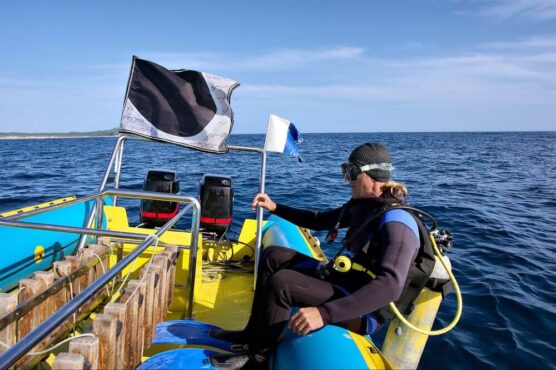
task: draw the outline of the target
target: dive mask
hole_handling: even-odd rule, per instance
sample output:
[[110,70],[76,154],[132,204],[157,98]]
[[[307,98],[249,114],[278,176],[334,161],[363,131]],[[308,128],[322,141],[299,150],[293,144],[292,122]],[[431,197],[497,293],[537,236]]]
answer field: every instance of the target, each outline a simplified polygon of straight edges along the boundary
[[391,163],[385,163],[371,164],[365,165],[360,167],[353,163],[349,162],[341,164],[342,174],[345,180],[352,181],[356,181],[357,177],[363,172],[372,170],[376,169],[388,171],[392,171],[394,168]]

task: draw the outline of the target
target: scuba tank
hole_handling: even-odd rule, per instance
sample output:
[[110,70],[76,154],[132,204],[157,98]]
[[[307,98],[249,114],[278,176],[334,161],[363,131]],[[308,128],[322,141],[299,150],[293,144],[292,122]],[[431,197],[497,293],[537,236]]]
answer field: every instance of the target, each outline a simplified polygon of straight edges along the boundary
[[[461,314],[461,293],[451,271],[451,264],[445,249],[452,247],[453,239],[450,233],[444,230],[433,230],[430,234],[430,239],[435,251],[435,265],[427,283],[413,302],[411,312],[404,317],[396,313],[396,317],[390,323],[381,349],[383,353],[394,368],[416,369],[421,357],[429,336],[443,334],[455,326]],[[434,322],[441,303],[445,295],[450,292],[452,288],[455,289],[458,303],[458,308],[455,316],[451,323],[441,330],[431,331]],[[406,323],[410,323],[412,327],[408,327]],[[421,329],[416,332],[415,328]]]

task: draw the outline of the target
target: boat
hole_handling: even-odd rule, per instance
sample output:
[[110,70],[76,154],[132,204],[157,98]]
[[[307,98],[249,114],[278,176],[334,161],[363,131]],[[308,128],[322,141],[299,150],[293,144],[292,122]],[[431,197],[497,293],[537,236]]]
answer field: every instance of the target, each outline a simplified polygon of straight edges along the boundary
[[[256,219],[244,219],[237,239],[228,239],[226,232],[231,221],[230,202],[233,198],[231,178],[206,174],[201,182],[200,195],[180,195],[176,172],[161,170],[149,171],[142,191],[120,189],[125,144],[128,140],[176,142],[135,132],[123,125],[96,193],[80,197],[70,196],[0,214],[0,240],[9,240],[11,247],[0,263],[0,368],[115,369],[215,368],[208,359],[215,353],[233,353],[237,351],[230,343],[211,339],[207,331],[216,327],[234,330],[242,329],[249,317],[260,252],[267,246],[278,245],[294,249],[327,263],[318,239],[310,232],[276,216],[264,219],[262,209],[257,208]],[[317,369],[362,368],[374,369],[415,368],[423,351],[433,323],[443,294],[425,287],[414,303],[414,309],[409,315],[392,320],[381,349],[370,338],[330,324],[303,337],[285,330],[268,364],[271,369]],[[248,152],[261,158],[258,192],[265,191],[267,149],[227,145],[225,156],[238,152]],[[141,199],[142,225],[130,225],[128,211],[120,202],[121,198]],[[227,194],[228,202],[213,204],[216,194]],[[447,256],[441,256],[440,263],[452,277]],[[409,329],[412,325],[421,331]]]

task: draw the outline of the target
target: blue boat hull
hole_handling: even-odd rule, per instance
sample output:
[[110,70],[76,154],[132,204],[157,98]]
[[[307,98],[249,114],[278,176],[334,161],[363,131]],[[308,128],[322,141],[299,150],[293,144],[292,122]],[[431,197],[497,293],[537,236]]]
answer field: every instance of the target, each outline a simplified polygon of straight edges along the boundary
[[[18,286],[19,280],[32,276],[35,271],[47,270],[52,267],[53,262],[61,260],[65,256],[75,254],[81,234],[0,226],[0,239],[3,249],[0,264],[0,292],[6,292]],[[88,201],[74,204],[64,207],[51,210],[44,213],[22,218],[19,221],[62,226],[85,227],[88,216],[94,207],[94,201]]]

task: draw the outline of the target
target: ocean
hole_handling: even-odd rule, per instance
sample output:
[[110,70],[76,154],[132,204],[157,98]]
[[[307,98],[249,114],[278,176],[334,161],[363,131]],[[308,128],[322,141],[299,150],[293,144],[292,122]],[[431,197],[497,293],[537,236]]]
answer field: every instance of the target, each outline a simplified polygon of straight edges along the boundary
[[[455,242],[449,253],[455,274],[463,292],[463,315],[457,327],[446,335],[430,338],[420,364],[421,369],[475,369],[556,368],[556,230],[556,132],[509,132],[505,133],[376,133],[306,134],[301,149],[304,163],[298,164],[295,159],[272,153],[267,161],[267,191],[276,201],[293,206],[314,209],[336,208],[350,198],[350,189],[342,179],[339,165],[345,161],[351,149],[364,142],[380,142],[390,149],[395,168],[393,177],[407,185],[410,191],[409,202],[435,216],[440,226],[453,233]],[[0,140],[0,212],[31,205],[64,196],[89,194],[97,190],[116,138],[97,138]],[[249,203],[257,190],[260,157],[253,153],[234,152],[224,155],[213,155],[164,144],[131,140],[126,143],[123,165],[122,188],[140,189],[147,169],[162,168],[177,171],[181,182],[181,194],[197,195],[201,175],[208,173],[232,176],[235,194],[233,230],[238,231],[244,217],[255,217]],[[454,295],[449,295],[442,305],[434,328],[442,327],[450,322],[456,308]],[[261,147],[264,140],[263,135],[231,135],[228,144]],[[138,222],[138,202],[128,200],[130,222]],[[334,254],[337,243],[324,250],[329,256]]]

